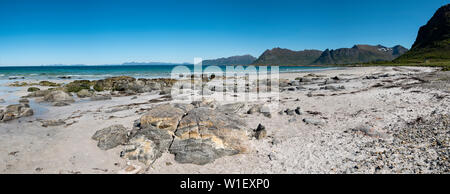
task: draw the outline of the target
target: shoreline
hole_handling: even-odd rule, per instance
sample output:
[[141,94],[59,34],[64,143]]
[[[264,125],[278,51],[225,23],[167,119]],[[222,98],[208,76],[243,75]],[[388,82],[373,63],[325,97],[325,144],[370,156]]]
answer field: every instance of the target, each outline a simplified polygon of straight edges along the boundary
[[[167,96],[163,88],[145,90],[141,93],[103,91],[94,93],[106,99],[80,98],[73,92],[74,101],[65,106],[52,106],[52,102],[39,102],[41,97],[28,97],[29,104],[36,114],[0,123],[0,173],[272,173],[448,173],[450,166],[449,162],[438,158],[449,154],[448,135],[448,121],[450,100],[449,73],[431,67],[357,67],[309,72],[298,72],[280,73],[278,106],[267,107],[267,98],[258,101],[229,103],[215,100],[207,100],[183,105],[181,111],[179,105],[185,97]],[[201,118],[203,112],[216,116],[209,119],[235,117],[244,123],[236,127],[247,135],[235,134],[231,136],[243,139],[239,148],[246,148],[242,153],[211,157],[204,165],[199,159],[185,163],[184,159],[177,158],[175,153],[190,154],[184,150],[166,150],[149,165],[128,156],[120,157],[131,139],[108,150],[101,150],[92,136],[98,131],[114,125],[122,125],[131,138],[134,132],[147,129],[135,126],[146,114],[156,118],[168,113],[164,118],[175,118],[177,110]],[[212,145],[236,149],[236,142],[215,134]],[[28,95],[27,86],[10,93],[19,97]],[[418,127],[430,130],[435,126],[437,134],[419,131]],[[181,116],[178,120],[190,123],[189,117]],[[45,80],[57,83],[74,81],[70,80]],[[185,141],[186,136],[175,136],[175,140]],[[36,105],[49,110],[40,113]],[[260,125],[264,126],[264,133],[257,132]],[[220,122],[236,123],[231,118]],[[433,144],[434,139],[440,140],[440,145]],[[408,131],[414,133],[413,137],[407,137]],[[4,108],[8,103],[0,103],[0,108]],[[35,86],[43,90],[51,87]],[[263,111],[265,106],[269,111]]]

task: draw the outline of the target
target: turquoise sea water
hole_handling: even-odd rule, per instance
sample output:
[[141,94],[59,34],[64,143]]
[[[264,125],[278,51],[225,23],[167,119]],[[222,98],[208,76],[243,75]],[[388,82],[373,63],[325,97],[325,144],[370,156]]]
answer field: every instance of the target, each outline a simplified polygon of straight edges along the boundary
[[[82,66],[36,66],[4,67],[0,67],[0,80],[9,80],[15,78],[18,80],[26,79],[25,80],[33,79],[34,80],[59,79],[63,76],[70,77],[70,79],[86,79],[90,80],[101,79],[108,77],[124,75],[139,78],[147,78],[170,77],[170,74],[173,68],[180,65],[116,65]],[[279,66],[279,72],[289,72],[312,71],[329,69],[334,67],[321,67],[299,66]],[[192,71],[194,65],[185,65]],[[225,66],[218,66],[224,71],[225,71]],[[271,71],[269,67],[267,71]],[[207,66],[203,66],[205,69]]]

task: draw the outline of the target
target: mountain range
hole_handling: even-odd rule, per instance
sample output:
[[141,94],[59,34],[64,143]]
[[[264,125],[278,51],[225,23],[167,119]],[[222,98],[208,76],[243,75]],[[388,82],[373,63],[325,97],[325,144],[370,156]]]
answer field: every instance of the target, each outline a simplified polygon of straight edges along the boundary
[[355,45],[351,48],[343,48],[332,50],[327,49],[322,53],[320,57],[315,60],[312,64],[317,65],[322,65],[345,64],[362,63],[378,61],[390,61],[398,57],[409,50],[399,45],[392,47],[387,47],[380,45],[373,46],[369,45]]
[[[296,65],[332,65],[377,62],[381,61],[402,63],[407,62],[419,63],[430,60],[435,61],[446,61],[450,60],[450,3],[438,9],[429,21],[419,29],[417,37],[410,50],[400,45],[392,47],[388,47],[380,45],[371,45],[357,44],[350,48],[341,48],[332,50],[328,49],[324,51],[316,50],[311,50],[295,51],[284,48],[277,47],[272,49],[267,49],[257,58],[250,55],[234,56],[223,58],[204,60],[202,65]],[[175,63],[151,62],[139,63],[137,62],[122,63],[122,65],[166,65]],[[184,65],[189,63],[180,63]]]
[[260,65],[308,65],[315,61],[321,54],[323,52],[319,50],[313,50],[293,51],[288,49],[280,48],[274,48],[269,50],[267,50],[255,61],[251,64]]

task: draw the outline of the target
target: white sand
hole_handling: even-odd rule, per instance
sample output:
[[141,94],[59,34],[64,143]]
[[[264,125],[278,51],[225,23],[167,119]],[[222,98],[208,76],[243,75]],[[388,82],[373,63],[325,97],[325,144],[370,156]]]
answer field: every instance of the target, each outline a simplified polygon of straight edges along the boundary
[[[116,173],[125,167],[127,162],[143,167],[142,173],[332,173],[341,172],[355,164],[347,159],[358,159],[358,146],[368,141],[373,137],[349,135],[346,131],[364,123],[373,124],[382,131],[390,126],[424,115],[428,115],[434,111],[449,113],[449,97],[439,101],[433,98],[434,94],[444,94],[441,90],[424,89],[418,93],[409,92],[416,89],[405,90],[398,87],[390,88],[374,88],[352,94],[329,96],[334,93],[358,91],[380,82],[385,79],[393,79],[411,74],[435,71],[433,68],[405,67],[393,69],[392,67],[357,67],[344,69],[313,72],[328,77],[338,76],[350,81],[331,85],[344,86],[345,90],[336,92],[325,90],[312,91],[311,94],[324,94],[325,96],[306,96],[311,91],[286,91],[281,93],[280,107],[268,118],[262,115],[242,115],[250,128],[256,128],[259,123],[263,124],[268,132],[268,137],[262,140],[250,139],[251,150],[247,153],[220,158],[212,163],[204,165],[180,164],[175,161],[173,155],[166,153],[148,168],[136,161],[127,161],[119,156],[121,150],[120,146],[107,151],[100,150],[91,136],[98,130],[114,124],[121,124],[130,129],[143,112],[136,113],[140,108],[151,108],[154,104],[133,105],[129,110],[108,113],[114,106],[142,102],[159,97],[155,94],[142,94],[132,101],[130,97],[113,97],[113,100],[103,101],[90,101],[86,100],[64,107],[39,106],[48,109],[39,112],[32,117],[22,118],[5,123],[0,123],[0,173]],[[304,111],[319,111],[321,115],[304,114],[291,116],[278,114],[278,110],[294,109],[299,106]],[[69,125],[42,127],[39,119],[64,119]],[[279,77],[291,80],[309,74],[310,72],[284,73]],[[322,126],[309,125],[302,122],[303,118],[323,119],[326,123]],[[378,73],[397,76],[377,79],[360,79],[365,76]],[[27,94],[25,87],[14,93],[17,97]],[[307,85],[306,88],[320,87],[316,85]]]

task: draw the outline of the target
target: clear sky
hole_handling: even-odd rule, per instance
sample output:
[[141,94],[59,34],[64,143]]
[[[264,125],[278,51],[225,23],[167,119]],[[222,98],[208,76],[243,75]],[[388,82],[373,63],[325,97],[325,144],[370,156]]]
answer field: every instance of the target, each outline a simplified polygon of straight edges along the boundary
[[191,0],[187,1],[161,0],[156,1],[74,0],[0,0],[0,65],[85,64],[117,64],[134,61],[139,62],[193,62],[194,56],[208,59],[235,55],[250,54],[257,57],[265,50],[275,47],[289,48],[295,50],[351,47],[355,44],[381,44],[387,46],[402,45],[408,48],[413,44],[419,27],[427,22],[439,7],[450,2],[446,0],[313,0],[308,1],[260,0]]

